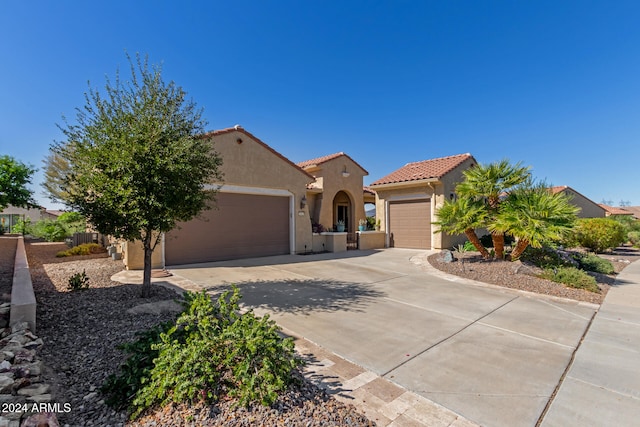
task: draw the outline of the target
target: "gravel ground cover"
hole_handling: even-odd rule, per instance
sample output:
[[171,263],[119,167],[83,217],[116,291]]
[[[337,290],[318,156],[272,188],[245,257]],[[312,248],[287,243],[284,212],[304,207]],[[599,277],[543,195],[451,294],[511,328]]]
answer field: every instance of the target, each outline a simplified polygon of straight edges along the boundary
[[[174,405],[159,409],[133,422],[127,422],[125,412],[114,410],[105,405],[99,389],[109,374],[114,373],[125,357],[116,347],[120,343],[133,340],[136,332],[173,318],[175,314],[130,314],[126,310],[150,302],[175,299],[177,295],[174,291],[160,286],[154,286],[151,298],[140,298],[140,285],[123,285],[109,280],[112,275],[123,269],[122,261],[114,261],[104,255],[94,255],[79,257],[56,258],[55,253],[66,248],[63,243],[27,243],[26,247],[34,288],[38,302],[38,334],[46,343],[38,355],[47,367],[46,376],[53,389],[54,402],[71,403],[71,412],[57,414],[61,425],[78,426],[339,426],[366,426],[375,425],[356,411],[354,407],[337,401],[298,374],[300,385],[292,386],[272,407],[233,408],[233,401],[223,401],[214,406],[196,405]],[[67,290],[69,276],[84,271],[89,278],[90,289],[72,292]],[[1,256],[0,265],[8,262]]]
[[[580,289],[571,288],[559,283],[536,277],[542,270],[526,263],[497,260],[483,260],[478,252],[466,252],[462,253],[454,252],[456,260],[448,263],[443,261],[441,254],[433,254],[427,258],[430,264],[437,269],[447,273],[490,284],[542,294],[588,302],[596,304],[601,304],[608,290],[615,282],[615,275],[608,275],[592,273],[598,283],[600,294]],[[630,263],[640,258],[640,250],[629,247],[621,247],[607,254],[601,254],[600,256],[611,261],[617,274]]]

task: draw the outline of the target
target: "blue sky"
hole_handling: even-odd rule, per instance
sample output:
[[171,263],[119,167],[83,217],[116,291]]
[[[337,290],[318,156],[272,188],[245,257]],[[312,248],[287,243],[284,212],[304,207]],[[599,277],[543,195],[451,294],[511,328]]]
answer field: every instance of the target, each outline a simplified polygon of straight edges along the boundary
[[[239,124],[295,163],[343,150],[369,171],[365,185],[410,162],[469,152],[482,164],[506,158],[532,167],[534,176],[555,185],[567,185],[595,201],[629,202],[640,206],[640,187],[637,182],[640,148],[640,2],[634,1],[302,1],[6,1],[0,2],[0,152],[40,168],[52,142],[63,138],[57,127],[64,114],[73,122],[76,107],[83,107],[88,84],[102,90],[105,76],[113,77],[119,67],[127,77],[126,52],[148,54],[151,63],[162,63],[164,79],[181,85],[204,111],[209,131]],[[46,207],[57,208],[41,194],[41,172],[33,176],[37,199]]]

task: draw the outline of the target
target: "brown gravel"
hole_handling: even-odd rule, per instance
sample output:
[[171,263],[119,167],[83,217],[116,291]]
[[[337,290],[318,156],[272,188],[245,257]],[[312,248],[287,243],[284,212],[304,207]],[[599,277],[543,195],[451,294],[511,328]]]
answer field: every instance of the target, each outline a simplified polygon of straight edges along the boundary
[[[448,263],[443,262],[441,253],[431,255],[427,259],[432,266],[444,272],[466,278],[500,286],[542,294],[599,304],[603,301],[609,288],[614,285],[616,275],[592,274],[597,280],[600,293],[595,293],[580,289],[571,288],[536,276],[541,273],[541,269],[526,263],[497,260],[483,260],[478,252],[454,253],[456,261]],[[631,262],[640,259],[640,250],[628,247],[623,247],[606,254],[601,254],[600,256],[611,261],[617,274]]]
[[[253,425],[274,426],[366,426],[375,425],[356,411],[354,407],[339,402],[299,375],[300,385],[292,386],[272,407],[232,408],[233,401],[225,401],[213,406],[172,406],[160,409],[132,423],[126,422],[126,412],[113,410],[105,405],[98,390],[108,375],[115,372],[125,356],[116,348],[117,344],[134,340],[135,333],[176,317],[170,314],[128,314],[128,309],[144,303],[177,298],[175,291],[154,285],[151,298],[140,298],[140,285],[125,285],[109,280],[113,274],[123,269],[122,261],[114,261],[104,255],[97,255],[56,258],[55,253],[66,248],[62,243],[27,243],[26,248],[35,292],[38,303],[37,334],[46,342],[39,354],[47,368],[45,380],[52,385],[53,402],[71,404],[72,412],[57,414],[61,425],[78,426],[245,426]],[[90,280],[90,289],[73,292],[67,290],[69,276],[85,271]],[[0,256],[0,265],[7,264],[6,256]]]

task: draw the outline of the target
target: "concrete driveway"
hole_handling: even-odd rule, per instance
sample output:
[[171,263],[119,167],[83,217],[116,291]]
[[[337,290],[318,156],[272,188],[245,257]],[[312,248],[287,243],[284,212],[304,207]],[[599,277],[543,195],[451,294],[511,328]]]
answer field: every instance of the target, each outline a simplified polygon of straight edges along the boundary
[[377,251],[352,251],[340,254],[285,256],[171,267],[172,272],[195,283],[195,287],[217,293],[236,283],[243,294],[243,302],[260,314],[268,313],[283,327],[354,363],[363,367],[480,425],[501,427],[534,426],[543,414],[596,310],[594,305],[545,297],[491,286],[486,286],[442,274],[429,266],[425,259],[429,252],[403,249],[388,249]]

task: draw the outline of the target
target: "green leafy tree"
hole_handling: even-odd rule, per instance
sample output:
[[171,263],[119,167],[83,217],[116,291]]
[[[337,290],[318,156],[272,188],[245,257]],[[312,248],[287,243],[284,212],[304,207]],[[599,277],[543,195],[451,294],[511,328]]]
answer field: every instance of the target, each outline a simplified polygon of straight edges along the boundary
[[82,232],[86,231],[86,220],[80,213],[76,212],[64,212],[57,218],[57,222],[61,224],[65,229],[69,236],[75,233]]
[[[456,190],[457,194],[463,198],[469,198],[486,203],[487,207],[487,220],[490,224],[497,217],[501,202],[501,198],[510,191],[530,179],[529,167],[525,167],[518,163],[513,165],[507,159],[485,165],[477,165],[463,172],[464,181],[457,185]],[[491,233],[496,258],[504,258],[504,233],[495,228]]]
[[33,192],[27,188],[31,181],[31,177],[35,169],[18,161],[12,157],[7,155],[2,155],[0,158],[0,211],[4,210],[7,206],[12,206],[28,208],[37,206],[33,198]]
[[544,184],[531,185],[527,184],[512,191],[500,204],[499,210],[494,220],[487,226],[492,233],[498,232],[510,234],[517,239],[516,246],[510,255],[512,260],[517,260],[529,245],[535,248],[540,248],[546,243],[563,239],[571,231],[579,208],[570,203],[570,198],[562,193],[552,194]]
[[470,198],[459,198],[456,200],[446,200],[442,206],[437,211],[436,215],[438,220],[432,223],[439,228],[436,232],[444,232],[452,234],[457,234],[464,233],[473,246],[480,252],[482,257],[486,259],[489,258],[490,254],[480,241],[475,231],[475,229],[483,226],[486,220],[487,212],[485,205]]
[[44,164],[44,180],[41,184],[45,192],[52,201],[58,203],[64,203],[69,195],[66,186],[72,184],[66,179],[70,171],[70,167],[68,158],[52,150],[43,162]]
[[144,249],[144,274],[142,296],[149,296],[151,288],[151,256],[161,238],[161,233],[173,229],[177,222],[190,220],[209,207],[211,201],[215,200],[215,190],[205,191],[205,184],[221,180],[220,168],[222,160],[212,147],[210,141],[201,137],[205,124],[194,102],[186,100],[186,92],[173,82],[164,83],[159,66],[149,66],[147,59],[142,60],[138,54],[135,62],[128,56],[131,72],[131,81],[124,83],[117,72],[115,82],[108,79],[103,94],[90,87],[85,97],[86,105],[77,111],[76,124],[66,122],[60,127],[67,141],[57,142],[51,147],[52,157],[60,156],[68,167],[57,186],[65,203],[84,216],[99,232],[132,241],[140,240]]

